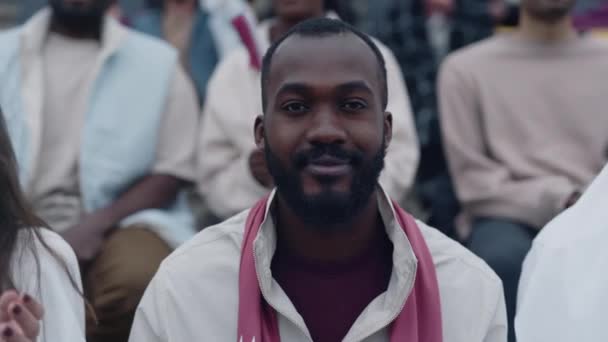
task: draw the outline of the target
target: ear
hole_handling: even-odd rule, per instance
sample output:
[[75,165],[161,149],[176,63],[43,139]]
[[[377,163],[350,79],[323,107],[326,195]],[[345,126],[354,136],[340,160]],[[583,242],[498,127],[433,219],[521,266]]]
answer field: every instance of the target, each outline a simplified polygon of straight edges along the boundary
[[265,135],[264,120],[263,116],[260,115],[256,117],[254,125],[254,134],[256,146],[261,149],[264,149],[265,143]]
[[384,138],[387,151],[389,147],[392,140],[393,128],[393,118],[391,113],[387,111],[387,112],[384,113],[384,123],[383,121],[384,129]]

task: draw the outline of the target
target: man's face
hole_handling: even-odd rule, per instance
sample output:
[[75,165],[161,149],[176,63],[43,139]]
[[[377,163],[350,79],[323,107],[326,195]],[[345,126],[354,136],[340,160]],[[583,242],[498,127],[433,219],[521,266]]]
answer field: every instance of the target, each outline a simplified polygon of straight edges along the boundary
[[301,21],[322,15],[324,8],[324,0],[273,0],[274,9],[278,17],[293,21]]
[[551,22],[557,21],[562,19],[568,15],[575,4],[577,0],[522,0],[521,5],[522,9],[531,16],[540,20]]
[[49,0],[49,3],[53,11],[55,18],[72,29],[87,28],[90,26],[92,21],[97,22],[102,18],[114,1],[112,0]]
[[392,117],[383,111],[379,65],[375,56],[369,47],[355,34],[341,34],[322,38],[293,36],[284,41],[274,55],[267,81],[265,117],[256,121],[256,140],[265,150],[269,170],[277,186],[279,196],[303,221],[324,226],[345,223],[368,203],[375,189],[392,131]]

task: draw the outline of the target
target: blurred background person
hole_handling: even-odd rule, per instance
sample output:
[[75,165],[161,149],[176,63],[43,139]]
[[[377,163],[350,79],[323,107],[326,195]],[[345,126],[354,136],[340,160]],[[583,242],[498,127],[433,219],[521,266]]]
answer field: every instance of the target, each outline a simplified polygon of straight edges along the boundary
[[200,104],[204,99],[207,82],[219,59],[214,37],[209,26],[209,15],[200,6],[198,0],[147,0],[145,9],[135,16],[131,22],[133,28],[143,32],[165,40],[176,48],[179,52],[181,62],[195,84]]
[[421,158],[416,181],[416,192],[428,216],[426,221],[454,238],[454,221],[460,209],[455,195],[445,159],[439,126],[436,91],[436,77],[438,67],[446,53],[488,37],[493,34],[495,26],[502,20],[504,7],[501,0],[428,0],[424,1],[410,0],[397,1],[389,0],[359,1],[359,24],[389,47],[394,52],[403,72],[410,96],[421,147]]
[[608,147],[608,122],[605,111],[605,90],[608,85],[608,42],[578,34],[572,24],[571,12],[576,0],[522,0],[520,26],[515,32],[496,36],[456,52],[445,60],[440,76],[439,85],[441,126],[451,173],[463,211],[463,218],[472,228],[468,243],[470,249],[484,259],[503,280],[510,324],[510,341],[514,341],[513,323],[519,278],[523,261],[537,232],[554,217],[573,203],[606,163]]
[[[205,104],[199,137],[199,190],[211,211],[221,219],[227,218],[251,206],[260,198],[266,195],[274,186],[267,168],[263,151],[255,147],[250,123],[263,111],[260,99],[260,70],[250,62],[249,54],[243,49],[239,49],[220,63],[209,83],[208,98]],[[407,92],[400,69],[392,53],[382,45],[381,49],[387,62],[389,95],[388,111],[393,113],[393,140],[387,154],[386,168],[381,177],[381,182],[390,195],[397,200],[403,200],[411,189],[418,163],[419,153],[418,144]],[[276,40],[298,23],[307,19],[328,15],[326,4],[323,0],[273,0],[273,9],[277,16],[258,25],[257,38],[261,45],[262,54]]]
[[[202,106],[205,96],[207,83],[220,58],[249,39],[247,36],[240,37],[243,34],[253,38],[252,32],[242,31],[252,27],[251,22],[256,23],[250,8],[243,2],[239,0],[167,0],[146,0],[146,7],[131,19],[130,23],[135,29],[167,41],[179,51],[181,62],[195,84],[199,100]],[[241,28],[236,21],[239,15],[244,15],[249,19],[241,23]],[[257,55],[257,52],[254,40],[251,47]]]

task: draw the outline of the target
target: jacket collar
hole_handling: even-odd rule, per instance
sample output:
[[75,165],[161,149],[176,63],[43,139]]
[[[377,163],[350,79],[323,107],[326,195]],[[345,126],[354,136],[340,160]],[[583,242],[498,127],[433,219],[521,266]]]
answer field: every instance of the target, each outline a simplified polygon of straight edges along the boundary
[[[24,24],[22,32],[22,44],[23,48],[27,54],[40,55],[42,51],[46,38],[49,32],[51,19],[51,9],[48,6],[40,11]],[[107,57],[116,52],[120,47],[127,35],[128,30],[120,24],[114,19],[107,15],[104,19],[101,41],[102,51],[102,56]]]
[[[381,216],[388,236],[394,246],[393,257],[393,268],[387,291],[370,303],[357,320],[344,340],[361,340],[388,326],[401,311],[413,287],[417,268],[417,261],[410,243],[404,231],[397,221],[395,209],[383,188],[379,187],[377,199]],[[267,303],[275,309],[279,315],[283,316],[308,334],[305,323],[284,292],[273,278],[271,271],[271,263],[276,249],[277,237],[271,209],[276,201],[276,189],[270,195],[263,223],[254,243],[255,264],[261,291]]]

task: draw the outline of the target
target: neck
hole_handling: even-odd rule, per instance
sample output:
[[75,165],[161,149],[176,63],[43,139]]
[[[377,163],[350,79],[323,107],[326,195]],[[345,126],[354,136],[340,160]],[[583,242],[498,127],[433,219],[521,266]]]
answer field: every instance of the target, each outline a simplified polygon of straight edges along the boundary
[[185,1],[170,1],[165,4],[164,12],[174,12],[191,14],[195,12],[197,8],[197,2],[192,0],[189,0]]
[[[298,19],[292,19],[281,17],[277,17],[270,29],[270,38],[271,42],[274,42],[280,38],[285,34],[293,27],[306,19]],[[316,17],[321,17],[325,14],[322,12],[320,12],[307,19],[318,18]]]
[[572,24],[571,16],[565,16],[564,18],[554,21],[543,21],[531,16],[526,12],[522,10],[520,18],[519,35],[525,39],[532,41],[550,43],[566,41],[575,37],[576,35],[576,31]]
[[350,260],[364,252],[372,243],[384,234],[384,226],[378,208],[376,197],[376,191],[370,197],[369,203],[347,223],[341,225],[324,227],[310,225],[304,222],[278,197],[276,212],[277,248],[304,259],[316,262],[340,262]]
[[72,38],[77,39],[91,39],[100,40],[103,23],[103,18],[100,18],[98,25],[92,25],[88,28],[82,27],[78,29],[75,29],[69,25],[66,25],[55,17],[51,19],[50,31]]

